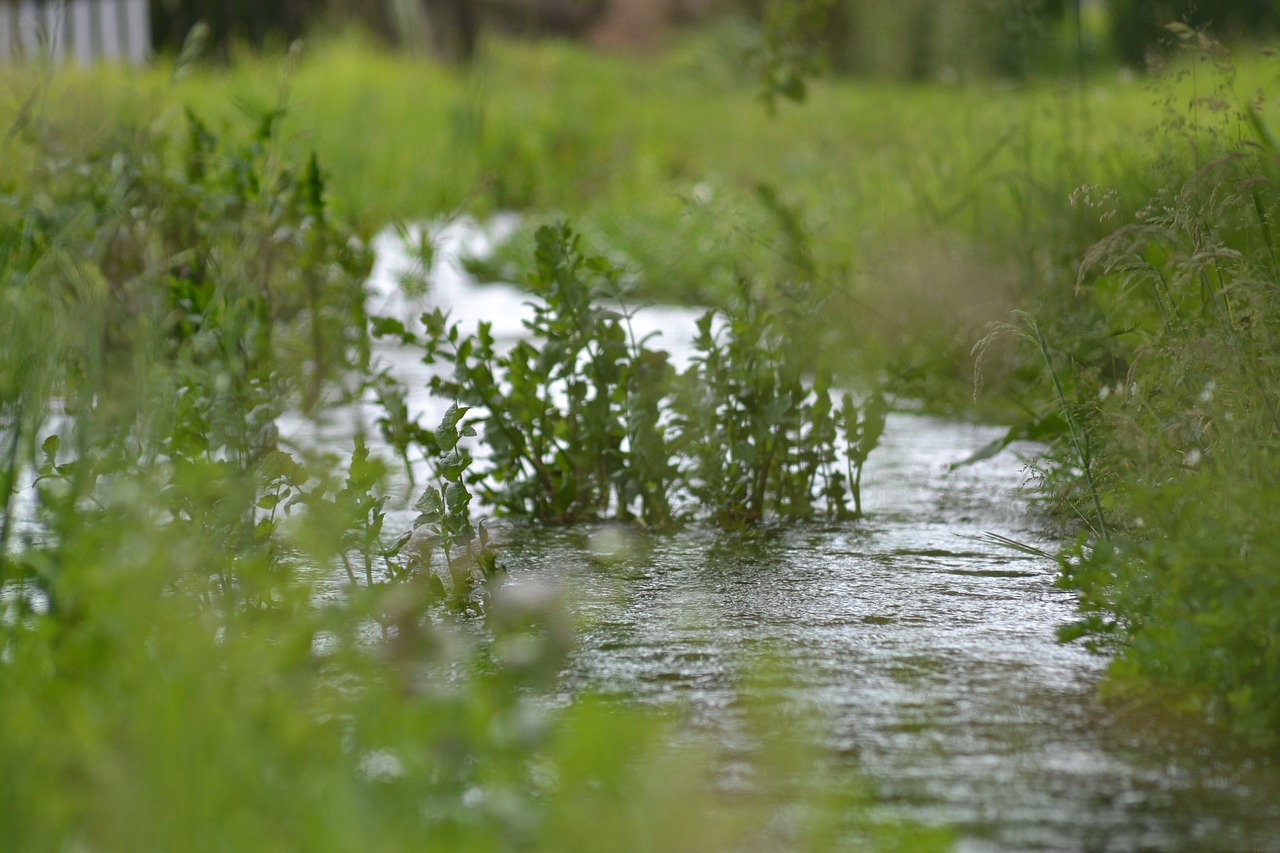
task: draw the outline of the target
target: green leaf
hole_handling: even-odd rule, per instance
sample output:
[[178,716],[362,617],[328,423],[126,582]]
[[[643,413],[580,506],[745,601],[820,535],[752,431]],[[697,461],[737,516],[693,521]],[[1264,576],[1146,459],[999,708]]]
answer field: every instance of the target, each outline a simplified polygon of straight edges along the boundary
[[439,488],[432,486],[427,488],[415,504],[415,508],[424,515],[431,516],[442,516],[445,508],[444,501]]
[[441,450],[450,451],[454,449],[459,439],[459,433],[457,427],[458,423],[468,410],[466,406],[459,406],[455,403],[450,406],[435,431],[435,436],[437,443]]
[[270,483],[278,480],[282,480],[292,485],[300,485],[308,479],[308,475],[304,467],[298,463],[291,455],[284,451],[274,450],[264,456],[260,464],[260,470],[264,481]]
[[381,556],[387,559],[396,558],[412,537],[412,531],[405,533],[389,546],[380,552]]
[[398,337],[402,343],[412,343],[416,341],[416,337],[413,333],[408,331],[403,322],[394,318],[383,316],[375,316],[370,318],[371,333],[374,338],[389,337]]
[[458,452],[456,448],[448,453],[440,462],[440,476],[444,479],[455,483],[470,463],[469,459]]
[[445,500],[448,511],[453,514],[458,514],[464,511],[470,502],[472,497],[464,485],[458,482],[448,484],[445,491]]

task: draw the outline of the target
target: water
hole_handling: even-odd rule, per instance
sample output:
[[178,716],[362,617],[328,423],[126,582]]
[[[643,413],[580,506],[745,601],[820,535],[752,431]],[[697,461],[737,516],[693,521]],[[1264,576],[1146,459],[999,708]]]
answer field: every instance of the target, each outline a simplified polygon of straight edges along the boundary
[[[883,815],[957,827],[961,851],[1199,851],[1280,850],[1280,775],[1275,767],[1230,754],[1206,734],[1102,706],[1094,697],[1107,660],[1055,640],[1056,629],[1074,617],[1074,599],[1054,586],[1054,562],[998,545],[988,531],[1052,551],[1027,516],[1023,464],[1014,452],[951,472],[948,466],[993,439],[1000,430],[910,414],[895,414],[866,471],[864,490],[869,516],[859,522],[797,526],[730,535],[695,527],[664,537],[607,527],[545,529],[515,526],[502,531],[504,560],[514,584],[563,589],[582,627],[579,646],[561,677],[566,700],[584,691],[681,709],[689,730],[734,747],[748,702],[763,695],[794,706],[815,720],[831,756],[871,778]],[[440,234],[431,293],[420,303],[400,296],[393,275],[404,259],[394,241],[383,240],[373,286],[383,309],[410,319],[433,301],[453,309],[456,320],[493,319],[498,337],[519,335],[524,295],[505,285],[476,287],[452,260],[456,250],[485,251],[487,232],[458,222]],[[662,330],[662,345],[679,357],[696,313],[667,308],[639,316],[641,330]],[[384,346],[379,358],[414,387],[421,387],[429,370],[410,355]],[[411,402],[430,424],[441,407],[421,395]],[[768,678],[751,677],[766,658],[785,662]],[[408,521],[407,513],[388,521],[388,530]]]

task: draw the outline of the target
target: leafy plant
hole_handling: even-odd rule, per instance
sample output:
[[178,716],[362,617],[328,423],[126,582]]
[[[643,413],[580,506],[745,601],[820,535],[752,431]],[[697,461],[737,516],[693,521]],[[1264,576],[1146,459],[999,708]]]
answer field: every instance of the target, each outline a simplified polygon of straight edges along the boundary
[[[861,471],[868,454],[878,443],[884,427],[884,400],[878,395],[871,396],[861,416],[851,394],[844,395],[838,408],[832,408],[832,372],[812,348],[792,338],[795,329],[805,329],[819,339],[825,301],[814,298],[809,287],[785,288],[773,302],[753,294],[750,282],[740,278],[737,295],[717,329],[718,311],[707,312],[699,321],[694,346],[697,353],[672,407],[682,449],[691,458],[684,477],[690,491],[723,527],[762,520],[770,511],[784,517],[807,518],[818,510],[817,498],[831,516],[861,515]],[[848,474],[838,465],[837,439],[843,433]],[[845,507],[849,496],[855,501],[852,513]]]
[[483,523],[472,523],[470,508],[473,499],[463,476],[472,463],[470,454],[461,442],[462,438],[476,435],[474,429],[462,421],[468,409],[455,405],[450,407],[433,433],[435,449],[433,460],[436,483],[426,487],[415,506],[419,513],[413,525],[414,551],[408,568],[431,573],[432,549],[439,548],[452,583],[450,595],[456,609],[475,603],[474,599],[499,572],[495,553],[489,546],[488,535]]
[[[451,374],[432,377],[433,393],[479,409],[487,463],[474,480],[481,496],[500,511],[556,523],[614,516],[661,528],[688,514],[689,504],[702,509],[720,526],[738,526],[772,516],[807,519],[820,510],[835,516],[861,515],[861,469],[884,429],[884,398],[873,394],[861,413],[849,393],[834,407],[831,370],[821,355],[824,302],[809,285],[786,286],[769,295],[741,278],[736,299],[726,311],[710,311],[699,320],[693,364],[679,375],[665,352],[636,337],[621,298],[623,270],[602,257],[585,255],[579,237],[565,224],[539,229],[530,288],[539,298],[526,325],[530,337],[500,352],[487,322],[468,335],[437,309],[423,316],[425,360],[453,365]],[[384,319],[375,322],[380,333],[406,336],[401,324]],[[844,435],[846,464],[841,464],[837,440]],[[613,297],[616,308],[600,303],[601,295]],[[796,328],[809,331],[805,340],[794,339]]]
[[[36,161],[41,174],[0,204],[0,260],[7,332],[0,382],[0,445],[4,445],[2,562],[40,587],[56,609],[58,596],[74,596],[75,583],[61,576],[77,571],[59,556],[79,536],[121,513],[121,483],[142,482],[167,497],[162,512],[174,525],[188,525],[221,540],[231,560],[210,571],[208,594],[232,606],[269,600],[270,593],[238,579],[236,565],[280,564],[276,534],[286,499],[302,484],[293,457],[280,444],[276,422],[288,407],[310,412],[325,404],[324,392],[343,391],[342,370],[367,363],[362,281],[371,259],[360,238],[328,212],[323,175],[314,157],[303,164],[285,163],[273,154],[280,112],[256,115],[245,138],[219,135],[189,112],[183,134],[143,133],[140,141],[111,140],[104,148],[77,153],[48,126],[33,123],[24,130],[34,144],[65,153]],[[35,506],[26,520],[29,547],[9,557],[15,525],[14,489],[37,459],[35,447],[41,446]]]
[[673,514],[667,497],[672,476],[657,405],[672,372],[663,353],[651,350],[631,332],[625,312],[601,306],[595,298],[600,291],[619,296],[622,271],[602,258],[583,255],[576,235],[565,226],[539,230],[535,269],[528,282],[540,299],[527,325],[535,344],[521,340],[507,352],[497,352],[489,323],[481,323],[474,335],[466,335],[438,309],[424,317],[426,361],[452,360],[454,375],[432,377],[434,393],[483,409],[483,437],[489,452],[488,466],[480,475],[482,496],[500,510],[555,523],[592,518],[611,512],[625,518],[638,511],[643,521],[656,527],[669,523]]

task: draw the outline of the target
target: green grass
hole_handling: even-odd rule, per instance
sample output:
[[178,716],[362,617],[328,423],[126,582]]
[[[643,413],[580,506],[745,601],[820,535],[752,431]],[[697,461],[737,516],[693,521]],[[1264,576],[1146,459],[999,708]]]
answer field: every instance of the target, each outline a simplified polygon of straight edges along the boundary
[[[222,70],[66,73],[55,78],[42,109],[75,116],[88,137],[104,132],[121,116],[178,116],[181,105],[192,105],[216,127],[243,108],[285,105],[284,146],[294,158],[318,151],[340,210],[369,230],[388,222],[516,208],[532,216],[524,246],[538,223],[566,215],[599,251],[631,266],[645,296],[715,305],[732,292],[735,269],[769,281],[796,276],[778,219],[760,200],[759,186],[769,187],[803,227],[817,270],[848,294],[849,351],[861,354],[859,368],[897,372],[906,392],[960,402],[971,377],[966,352],[985,326],[1045,288],[1069,287],[1073,262],[1112,225],[1069,199],[1082,184],[1111,188],[1119,217],[1137,209],[1160,181],[1152,167],[1175,143],[1151,134],[1165,117],[1166,94],[1107,70],[1081,83],[1069,77],[1017,85],[983,82],[964,87],[843,80],[815,83],[804,106],[783,105],[774,118],[761,107],[753,79],[742,71],[736,30],[726,27],[690,36],[665,55],[646,62],[594,54],[569,44],[491,41],[477,65],[464,73],[372,49],[355,39],[318,40],[293,58],[246,56]],[[1240,92],[1266,81],[1266,62],[1254,59],[1243,66]],[[30,74],[8,80],[8,115],[35,83]],[[1189,78],[1173,100],[1184,104],[1196,82]]]
[[[864,793],[857,779],[813,779],[811,787],[789,788],[788,742],[764,741],[781,770],[758,802],[727,802],[678,782],[715,764],[668,746],[662,720],[589,703],[566,713],[530,713],[562,646],[563,614],[541,606],[459,630],[422,604],[430,595],[394,584],[323,600],[334,558],[377,517],[337,499],[343,472],[335,460],[301,460],[290,481],[233,430],[186,471],[140,464],[127,423],[158,429],[207,416],[216,427],[218,372],[245,379],[238,405],[308,388],[308,318],[336,318],[290,303],[279,342],[284,385],[266,384],[243,359],[265,314],[250,289],[277,250],[271,192],[257,195],[243,220],[221,184],[205,186],[156,150],[182,149],[189,105],[218,136],[279,105],[287,112],[271,138],[219,153],[211,163],[259,162],[263,175],[303,175],[313,149],[327,181],[329,214],[365,236],[390,221],[518,208],[535,221],[568,215],[593,246],[630,265],[642,293],[655,298],[722,303],[739,269],[768,283],[815,272],[846,297],[830,320],[844,326],[849,368],[887,372],[897,389],[958,413],[969,398],[972,344],[1016,307],[1037,316],[1037,347],[988,350],[988,395],[1079,430],[1046,458],[1047,491],[1097,533],[1063,569],[1085,607],[1080,632],[1119,650],[1119,674],[1171,684],[1244,734],[1265,740],[1279,728],[1274,521],[1277,364],[1274,153],[1265,149],[1196,181],[1195,167],[1255,136],[1249,124],[1193,98],[1220,93],[1211,64],[1189,58],[1182,77],[1154,88],[1115,77],[959,87],[832,81],[813,86],[808,103],[769,117],[736,69],[731,32],[715,30],[647,63],[604,57],[567,45],[493,42],[477,67],[464,75],[341,39],[311,46],[297,59],[243,57],[228,69],[0,71],[0,127],[19,129],[4,143],[0,191],[23,202],[4,210],[0,275],[9,302],[0,387],[8,475],[41,462],[42,414],[64,396],[94,412],[107,477],[100,493],[72,469],[49,477],[45,539],[12,540],[4,577],[52,592],[52,611],[9,597],[0,622],[0,796],[7,805],[0,846],[17,848],[206,849],[592,848],[606,827],[639,826],[638,848],[739,849],[777,807],[804,802],[816,850]],[[155,285],[181,250],[164,228],[195,210],[208,219],[197,246],[222,251],[228,294],[216,360],[195,340],[172,361],[160,335],[170,317],[119,281]],[[1133,222],[1165,231],[1138,253],[1113,244],[1076,288],[1088,246]],[[323,486],[293,521],[258,530],[272,490]],[[1229,105],[1275,83],[1274,59],[1240,55]],[[146,206],[122,205],[114,180],[141,161],[157,190]],[[280,268],[286,296],[314,256],[298,219],[284,217],[296,256]],[[113,369],[127,405],[98,412],[95,382]],[[934,850],[943,840],[890,827],[884,846]],[[106,263],[122,233],[138,239],[128,277]],[[412,623],[426,628],[387,648],[367,637]],[[163,522],[177,494],[193,530]],[[504,664],[504,638],[539,655]],[[1162,283],[1180,288],[1176,311],[1159,302]],[[1082,457],[1095,479],[1097,501],[1080,482]],[[1206,267],[1202,249],[1238,253]],[[136,348],[120,350],[119,331],[137,332]],[[375,772],[393,754],[399,778]]]
[[[1071,190],[1080,182],[1104,183],[1138,170],[1149,152],[1138,135],[1160,116],[1140,85],[1091,80],[1078,103],[1072,82],[1006,89],[991,83],[968,88],[847,81],[816,85],[804,107],[785,106],[774,119],[761,109],[754,86],[733,73],[734,47],[707,34],[648,64],[596,55],[567,44],[493,43],[477,66],[465,74],[369,49],[353,40],[307,46],[292,73],[285,60],[247,57],[227,70],[196,72],[175,83],[167,67],[137,74],[59,75],[45,109],[94,115],[101,126],[144,109],[190,104],[213,119],[233,113],[239,102],[271,107],[288,88],[286,134],[295,152],[315,148],[331,170],[334,195],[360,221],[372,223],[435,216],[460,207],[481,213],[500,208],[563,213],[597,227],[642,263],[656,293],[704,287],[707,270],[763,237],[764,218],[753,201],[754,186],[763,182],[803,208],[825,260],[849,264],[880,258],[901,240],[930,240],[940,231],[985,238],[1021,221],[1019,192]],[[696,259],[688,258],[686,235],[707,238]],[[689,205],[698,186],[713,191],[710,205]],[[1023,213],[1031,219],[1048,213],[1031,205]]]

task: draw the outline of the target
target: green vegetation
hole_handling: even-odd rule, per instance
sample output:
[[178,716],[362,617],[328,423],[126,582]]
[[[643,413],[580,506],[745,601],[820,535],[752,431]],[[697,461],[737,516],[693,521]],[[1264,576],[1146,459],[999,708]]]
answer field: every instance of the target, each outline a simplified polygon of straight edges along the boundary
[[[430,849],[596,849],[606,831],[628,849],[738,849],[779,832],[796,849],[829,849],[839,837],[870,839],[887,849],[943,850],[945,834],[872,823],[865,786],[850,774],[818,769],[805,721],[778,709],[754,709],[751,762],[762,780],[748,792],[715,793],[718,758],[709,747],[674,744],[663,716],[581,698],[566,710],[552,702],[556,674],[573,642],[572,622],[554,596],[504,589],[483,529],[469,515],[465,410],[454,407],[431,433],[395,416],[398,390],[371,371],[363,286],[371,259],[363,241],[334,213],[319,158],[291,159],[279,144],[279,113],[270,109],[223,134],[189,112],[175,131],[122,127],[107,139],[87,140],[42,119],[14,126],[11,148],[30,159],[32,173],[7,176],[0,208],[2,509],[0,518],[0,788],[5,804],[0,843],[6,849]],[[280,434],[281,416],[318,419],[371,385],[381,390],[389,436],[428,448],[435,463],[413,532],[385,531],[384,466],[357,435],[346,467]]]
[[[1134,218],[1097,243],[1082,259],[1076,309],[1045,324],[1060,408],[1077,431],[1073,446],[1059,445],[1047,469],[1048,483],[1095,535],[1063,564],[1063,583],[1081,592],[1082,619],[1065,633],[1119,648],[1118,683],[1135,676],[1189,689],[1185,703],[1230,726],[1251,740],[1273,743],[1280,734],[1280,623],[1276,615],[1280,578],[1275,569],[1279,534],[1269,509],[1277,488],[1276,442],[1280,429],[1276,397],[1278,358],[1276,287],[1280,282],[1275,221],[1280,209],[1280,152],[1257,95],[1239,96],[1229,65],[1219,64],[1220,81],[1197,124],[1177,130],[1194,143],[1192,168],[1170,169],[1171,179]],[[1074,488],[1083,474],[1088,490]]]
[[[849,518],[861,515],[861,468],[884,430],[885,401],[875,393],[860,410],[848,392],[835,410],[823,315],[827,302],[809,286],[791,286],[773,295],[744,279],[724,312],[708,311],[699,319],[692,366],[680,374],[669,364],[667,351],[652,349],[631,327],[622,286],[623,270],[602,257],[584,254],[580,237],[564,224],[537,231],[536,267],[526,282],[538,299],[527,337],[506,351],[496,350],[491,323],[482,321],[475,333],[464,332],[438,308],[426,315],[425,361],[452,363],[451,374],[432,376],[431,389],[438,396],[481,408],[488,465],[475,480],[486,503],[501,511],[553,523],[638,516],[648,527],[668,527],[682,515],[678,505],[692,501],[721,526],[732,528],[769,518],[808,519],[820,510],[829,517]],[[453,441],[441,447],[438,432],[420,434],[428,452],[458,452]],[[378,332],[413,341],[401,323],[381,318]],[[791,340],[787,333],[796,327],[810,330],[804,341]],[[836,448],[842,434],[846,451],[842,460]],[[606,306],[600,298],[612,297],[618,308]]]
[[[556,711],[550,697],[573,627],[554,600],[510,595],[472,500],[549,522],[630,515],[659,528],[687,514],[685,502],[729,528],[769,516],[860,515],[860,469],[884,427],[881,397],[832,405],[834,377],[850,376],[939,410],[970,413],[974,342],[983,341],[979,409],[1018,421],[1009,435],[1048,441],[1041,467],[1045,499],[1082,537],[1062,558],[1062,582],[1081,594],[1082,621],[1063,632],[1114,649],[1117,688],[1159,682],[1256,743],[1280,733],[1280,533],[1270,515],[1280,423],[1275,116],[1256,92],[1274,85],[1274,60],[1243,55],[1232,68],[1191,30],[1178,31],[1192,52],[1162,89],[1102,77],[1008,85],[810,83],[806,106],[761,110],[753,77],[736,67],[741,30],[728,24],[690,38],[647,66],[559,45],[492,42],[474,70],[455,73],[339,40],[281,59],[244,56],[223,70],[5,72],[0,218],[0,622],[0,786],[6,806],[0,847],[594,849],[605,828],[639,848],[742,849],[783,813],[799,816],[787,843],[816,850],[865,828],[861,783],[818,772],[777,721],[760,722],[761,788],[739,799],[710,792],[715,756],[671,745],[660,717],[589,700]],[[530,342],[506,353],[432,315],[423,347],[458,370],[435,387],[456,404],[433,430],[409,421],[403,389],[371,371],[364,301],[368,235],[388,220],[525,210],[529,224],[496,259],[495,275],[528,270],[538,303]],[[348,459],[324,458],[278,435],[280,417],[316,418],[371,389],[380,395],[385,438],[432,461],[413,531],[386,531],[384,464],[358,438]],[[643,297],[709,303],[691,366],[680,374],[595,297],[624,295],[627,284]],[[936,849],[946,839],[891,826],[877,840],[890,849]],[[478,425],[491,455],[475,464],[463,441]]]
[[[1123,210],[1136,210],[1159,183],[1145,133],[1160,121],[1163,107],[1143,85],[1096,80],[1033,83],[1021,88],[928,83],[907,89],[857,80],[812,81],[803,107],[781,103],[774,118],[760,107],[755,70],[743,71],[739,54],[751,42],[729,24],[690,37],[650,64],[601,56],[561,43],[528,45],[493,41],[475,67],[463,73],[372,51],[355,41],[320,42],[285,60],[247,56],[225,69],[186,75],[162,67],[148,73],[99,72],[91,80],[69,72],[52,81],[43,107],[53,122],[65,108],[90,138],[107,132],[121,116],[175,122],[177,105],[190,104],[216,129],[242,113],[288,103],[281,127],[281,148],[300,160],[314,148],[328,165],[332,193],[343,215],[370,226],[464,210],[480,216],[501,208],[527,211],[527,225],[493,271],[511,277],[533,255],[536,228],[567,218],[598,252],[626,269],[645,298],[719,306],[733,295],[740,272],[761,282],[817,277],[840,292],[832,323],[848,330],[840,371],[890,373],[900,391],[944,409],[964,405],[972,379],[969,351],[988,321],[1021,304],[1021,292],[1073,283],[1072,264],[1109,228],[1068,201],[1081,185],[1113,188]],[[809,266],[797,266],[789,232],[806,235]],[[1257,62],[1242,71],[1242,88],[1266,81],[1265,65]]]

